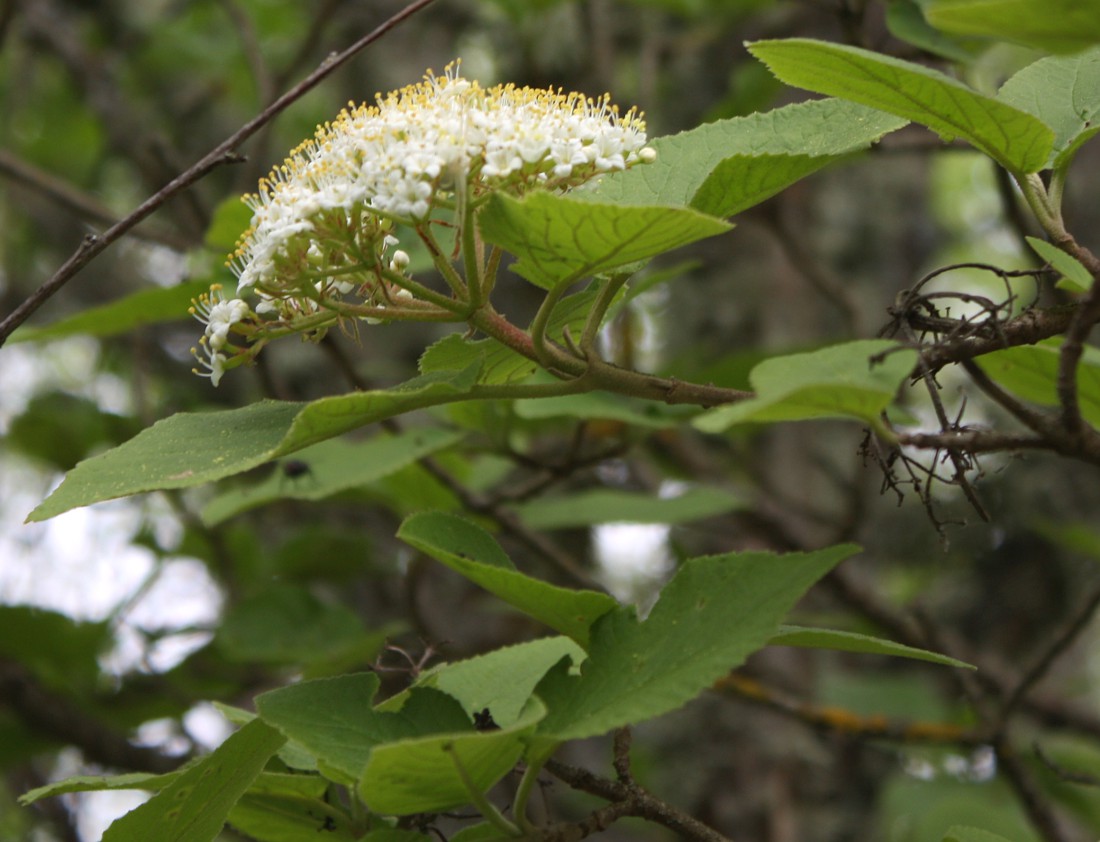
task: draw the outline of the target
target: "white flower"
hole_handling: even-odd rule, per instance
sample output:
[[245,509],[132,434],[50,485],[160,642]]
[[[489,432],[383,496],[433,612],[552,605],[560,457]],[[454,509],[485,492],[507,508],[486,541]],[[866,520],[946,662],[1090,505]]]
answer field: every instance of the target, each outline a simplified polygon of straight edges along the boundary
[[228,334],[233,325],[245,320],[252,312],[248,304],[241,299],[225,299],[220,283],[211,286],[209,293],[205,294],[194,300],[189,312],[206,325],[204,335],[200,340],[200,348],[192,348],[191,353],[208,373],[195,372],[210,377],[213,385],[217,386],[225,370],[224,365],[228,358],[222,351],[228,346]]

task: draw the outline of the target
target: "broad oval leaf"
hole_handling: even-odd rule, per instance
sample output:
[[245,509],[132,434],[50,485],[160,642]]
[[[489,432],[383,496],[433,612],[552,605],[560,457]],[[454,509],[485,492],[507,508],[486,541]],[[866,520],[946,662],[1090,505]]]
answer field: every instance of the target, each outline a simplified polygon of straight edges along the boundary
[[501,599],[550,627],[570,637],[583,646],[587,646],[589,628],[595,620],[618,605],[612,597],[595,591],[566,589],[526,575],[516,570],[503,551],[488,532],[458,516],[440,512],[427,512],[412,515],[403,522],[396,536],[439,561]]
[[810,553],[797,553],[780,556],[768,553],[742,553],[696,558],[685,562],[665,588],[646,621],[640,622],[632,608],[621,607],[600,618],[592,627],[590,647],[579,676],[573,676],[559,663],[535,690],[550,711],[539,727],[539,735],[554,740],[586,738],[666,713],[683,705],[774,637],[784,616],[810,586],[842,560],[860,551],[854,545],[841,545]]
[[27,521],[45,520],[77,507],[147,491],[190,487],[234,475],[321,441],[400,413],[461,399],[467,395],[477,376],[476,365],[462,371],[425,375],[393,389],[354,393],[320,399],[309,403],[263,401],[235,410],[178,414],[153,425],[119,447],[79,463],[52,494],[28,516]]
[[1043,58],[1017,72],[999,89],[998,99],[1035,116],[1055,131],[1054,147],[1046,166],[1065,166],[1080,146],[1100,130],[1100,46],[1075,55]]
[[202,521],[209,526],[216,525],[244,511],[285,498],[309,500],[321,500],[343,491],[361,486],[388,475],[426,456],[455,444],[465,436],[462,432],[430,427],[407,430],[395,435],[383,434],[366,441],[349,442],[341,440],[324,441],[298,452],[293,463],[283,462],[281,468],[291,464],[304,466],[302,476],[289,476],[280,468],[256,484],[229,489],[217,495],[202,510]]
[[554,636],[500,648],[482,655],[434,668],[418,682],[418,686],[436,687],[459,701],[466,710],[476,712],[488,710],[497,726],[511,726],[519,717],[534,688],[550,668],[567,656],[576,665],[586,658],[584,650],[567,636]]
[[466,779],[480,791],[485,792],[512,769],[526,748],[526,739],[546,713],[544,705],[536,698],[532,698],[518,719],[508,727],[479,733],[442,735],[402,740],[378,746],[372,753],[357,788],[359,796],[371,811],[388,815],[404,815],[445,810],[470,803],[470,797]]
[[[575,191],[572,196],[585,201],[637,204],[689,205],[718,216],[729,215],[762,200],[817,169],[866,148],[886,134],[903,127],[907,120],[844,99],[829,99],[789,105],[766,112],[716,121],[673,135],[656,138],[649,144],[658,152],[654,163],[604,176],[594,188]],[[717,196],[723,185],[733,191],[727,200]],[[720,166],[728,172],[715,173]]]
[[1014,173],[1032,173],[1045,166],[1054,140],[1053,131],[1037,118],[1007,104],[981,94],[945,74],[918,65],[862,49],[807,39],[791,39],[755,42],[747,46],[783,82],[822,94],[843,97],[925,125],[946,138],[961,137]]
[[[1060,402],[1057,392],[1057,380],[1061,341],[1055,337],[1032,345],[1003,349],[983,356],[976,361],[983,371],[1003,387],[1022,399],[1046,406],[1058,406]],[[1100,349],[1087,345],[1077,371],[1078,397],[1081,413],[1085,420],[1094,426],[1100,426]]]
[[141,839],[155,839],[164,842],[211,842],[219,835],[232,808],[260,773],[267,762],[286,740],[279,732],[260,721],[252,721],[232,735],[213,752],[181,773],[152,798],[113,823],[103,836],[103,842],[130,842]]
[[520,200],[496,192],[478,216],[481,233],[487,241],[500,246],[518,258],[511,268],[533,284],[547,290],[573,283],[587,277],[640,261],[702,239],[724,233],[732,228],[731,224],[686,207],[604,204],[536,191]]
[[1100,42],[1100,6],[1090,0],[927,0],[923,5],[925,17],[933,26],[948,32],[1006,40],[1058,53],[1075,52]]
[[322,772],[328,777],[348,783],[357,780],[363,771],[373,750],[384,743],[434,734],[473,731],[472,721],[456,700],[434,689],[419,688],[409,692],[402,707],[395,711],[379,711],[374,708],[374,697],[379,687],[379,678],[371,673],[356,673],[333,678],[312,680],[267,692],[257,697],[256,706],[260,718],[314,755]]
[[853,417],[874,425],[883,410],[892,402],[899,387],[907,378],[916,362],[916,351],[896,349],[896,343],[884,340],[859,340],[804,353],[772,358],[757,365],[749,375],[756,397],[739,403],[716,408],[701,415],[692,423],[706,432],[721,432],[736,424],[802,420],[827,417]]

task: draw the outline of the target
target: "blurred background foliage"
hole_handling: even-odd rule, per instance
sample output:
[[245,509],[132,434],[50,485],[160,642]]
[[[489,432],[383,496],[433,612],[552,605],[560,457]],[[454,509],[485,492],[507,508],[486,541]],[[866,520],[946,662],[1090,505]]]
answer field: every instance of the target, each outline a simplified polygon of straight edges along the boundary
[[[861,431],[848,424],[777,425],[708,438],[683,429],[562,413],[542,418],[506,402],[451,406],[412,420],[464,430],[463,442],[319,502],[306,500],[314,472],[276,464],[213,489],[107,504],[27,527],[20,521],[72,465],[174,412],[238,406],[265,396],[296,401],[409,378],[424,347],[445,333],[434,325],[380,325],[316,345],[283,343],[215,389],[190,373],[189,349],[201,332],[182,307],[177,320],[110,335],[9,343],[0,357],[0,838],[94,839],[106,816],[133,803],[74,796],[15,809],[15,794],[79,770],[166,769],[225,735],[206,699],[247,706],[254,694],[293,679],[385,664],[388,689],[399,689],[413,665],[385,643],[451,660],[541,633],[454,575],[427,563],[391,538],[402,515],[426,508],[465,510],[498,530],[520,568],[569,584],[572,565],[643,604],[680,557],[747,548],[795,549],[854,539],[868,550],[809,596],[800,617],[922,644],[979,665],[977,678],[914,662],[780,648],[760,652],[742,672],[772,692],[771,705],[714,693],[637,731],[634,769],[649,788],[737,840],[937,842],[951,823],[973,824],[1021,841],[1040,838],[1024,815],[1019,779],[1082,840],[1100,834],[1098,791],[1076,781],[1100,774],[1096,629],[1086,630],[1014,714],[1011,735],[1020,765],[1007,773],[981,743],[921,744],[863,734],[860,716],[969,726],[1002,701],[1099,581],[1096,470],[1050,456],[988,457],[977,491],[991,519],[983,523],[954,487],[933,489],[932,517],[914,493],[899,501],[860,454]],[[296,103],[241,149],[248,160],[218,169],[89,266],[31,321],[40,328],[144,288],[231,281],[223,256],[248,219],[234,200],[344,104],[404,85],[460,56],[469,77],[585,91],[644,109],[653,137],[794,101],[742,47],[746,39],[805,36],[850,43],[945,67],[945,52],[972,84],[990,89],[1032,54],[976,42],[923,42],[917,4],[903,0],[438,0]],[[127,213],[322,61],[371,29],[402,4],[347,0],[5,0],[0,16],[0,312],[9,313],[69,256],[82,238]],[[604,339],[619,361],[686,379],[744,387],[750,367],[765,356],[878,333],[897,294],[936,266],[973,259],[1019,269],[1031,264],[990,163],[914,128],[890,137],[871,154],[812,177],[737,219],[737,230],[648,270],[657,282],[611,325]],[[569,497],[598,490],[671,497],[696,486],[723,491],[686,518],[622,526],[623,501]],[[1071,228],[1086,236],[1098,230],[1096,146],[1084,149],[1067,202]],[[273,483],[275,501],[212,526],[202,516],[214,495]],[[977,422],[996,414],[948,371],[940,378],[945,402]],[[524,505],[549,498],[567,501],[545,532],[524,525]],[[538,300],[520,283],[503,290],[503,309],[522,319]],[[607,832],[607,839],[671,839],[667,831],[633,822]],[[569,746],[568,759],[606,771],[606,744]],[[559,787],[549,795],[560,816],[579,814],[588,801]],[[813,712],[846,710],[849,725]]]

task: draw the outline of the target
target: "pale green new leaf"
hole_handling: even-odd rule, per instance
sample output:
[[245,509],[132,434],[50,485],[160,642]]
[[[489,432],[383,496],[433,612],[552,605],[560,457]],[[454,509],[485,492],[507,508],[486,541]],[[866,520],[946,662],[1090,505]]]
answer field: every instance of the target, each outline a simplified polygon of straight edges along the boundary
[[38,327],[21,327],[12,334],[10,342],[45,341],[76,335],[102,337],[115,336],[145,325],[189,319],[188,309],[193,299],[209,290],[209,281],[195,281],[164,288],[144,289],[103,305],[90,308],[50,324]]
[[1092,285],[1094,280],[1088,269],[1073,257],[1050,243],[1031,236],[1026,236],[1027,242],[1043,259],[1063,276],[1057,285],[1062,288],[1067,288],[1077,292],[1087,292]]
[[779,79],[791,85],[827,95],[843,97],[928,126],[946,139],[961,137],[1014,173],[1034,173],[1045,166],[1055,138],[1050,128],[1032,115],[978,92],[945,74],[918,65],[866,50],[807,39],[759,41],[748,45],[750,52],[766,64]]
[[359,673],[309,681],[267,692],[257,697],[256,706],[260,718],[317,757],[318,766],[326,776],[349,784],[359,778],[373,750],[381,744],[430,734],[473,731],[472,721],[456,700],[434,689],[420,688],[411,691],[400,710],[382,712],[374,709],[373,700],[379,686],[379,679],[374,673]]
[[1046,166],[1065,166],[1080,146],[1100,131],[1100,46],[1074,55],[1043,58],[1017,72],[999,89],[998,99],[1035,116],[1055,131],[1054,145]]
[[355,393],[319,399],[310,403],[265,401],[229,411],[181,413],[160,421],[119,447],[79,463],[52,494],[28,516],[28,521],[44,520],[77,507],[147,491],[190,487],[240,473],[269,461],[365,425],[412,410],[461,399],[473,385],[477,374],[476,366],[463,371],[426,375],[391,389]]
[[1014,842],[1005,837],[977,828],[956,825],[951,827],[944,837],[943,842]]
[[[749,377],[756,396],[745,401],[713,409],[696,418],[693,425],[707,432],[721,432],[736,424],[788,421],[827,417],[850,417],[876,424],[881,412],[892,402],[899,387],[906,379],[916,363],[916,352],[911,350],[888,351],[897,347],[896,343],[884,340],[859,340],[809,352],[768,359],[754,367]],[[872,360],[881,354],[881,361]]]
[[944,655],[871,636],[852,632],[785,625],[780,627],[779,632],[769,640],[769,645],[777,645],[807,648],[818,648],[867,654],[873,654],[921,660],[948,666],[971,669],[976,668],[968,663]]
[[[977,362],[984,372],[1006,389],[1022,399],[1042,405],[1056,406],[1060,403],[1057,392],[1058,367],[1061,341],[1055,337],[1032,345],[1005,349],[981,356]],[[1082,417],[1094,426],[1100,425],[1100,349],[1087,345],[1077,371],[1078,398]]]
[[481,233],[487,241],[503,248],[518,258],[511,269],[537,286],[548,290],[643,260],[702,239],[724,233],[732,228],[731,224],[688,208],[595,203],[543,192],[536,192],[518,200],[495,192],[478,217]]
[[113,823],[103,836],[103,842],[133,842],[156,839],[160,842],[212,842],[220,833],[233,806],[249,787],[285,740],[279,732],[260,721],[252,721],[232,735],[213,752],[181,773],[167,786],[149,800]]
[[658,497],[648,494],[611,489],[597,489],[556,497],[540,497],[516,507],[516,511],[528,526],[538,529],[561,529],[615,522],[679,524],[724,514],[742,507],[742,501],[730,492],[714,487],[694,487],[675,497]]
[[538,699],[532,698],[516,721],[509,726],[496,730],[466,734],[446,734],[416,739],[406,739],[378,746],[372,753],[357,788],[359,796],[371,811],[389,815],[404,815],[445,810],[469,803],[471,799],[458,764],[477,790],[484,792],[511,770],[522,755],[526,745],[526,740],[547,711]]
[[465,660],[443,665],[430,671],[418,682],[418,686],[434,687],[457,699],[466,711],[477,712],[488,709],[498,727],[508,727],[516,721],[535,688],[546,672],[567,655],[575,665],[585,659],[585,652],[575,641],[565,636],[554,636],[502,648]]
[[436,559],[486,590],[532,617],[586,646],[590,627],[595,620],[618,605],[612,597],[595,591],[566,589],[518,572],[491,535],[480,527],[458,516],[440,512],[426,512],[412,515],[403,522],[397,534],[398,538]]
[[210,527],[244,511],[284,498],[321,500],[343,491],[362,486],[388,475],[430,454],[454,445],[464,437],[463,432],[421,426],[395,435],[383,434],[366,441],[329,440],[309,447],[297,453],[294,458],[308,466],[308,474],[290,479],[280,470],[274,471],[261,482],[224,491],[212,499],[202,510],[202,521]]
[[747,553],[694,558],[684,563],[665,588],[646,621],[640,622],[632,608],[621,607],[600,618],[592,628],[588,656],[577,677],[558,664],[535,690],[550,710],[538,733],[553,741],[586,738],[666,713],[686,703],[774,637],[784,616],[811,585],[841,561],[859,551],[854,545],[842,545],[810,553],[787,554]]
[[[576,191],[573,196],[584,200],[605,203],[688,205],[719,215],[727,215],[705,209],[707,205],[722,210],[721,188],[730,187],[729,206],[741,209],[762,200],[817,169],[866,148],[886,134],[903,127],[907,121],[881,111],[840,99],[830,99],[785,106],[771,111],[717,121],[677,134],[653,139],[649,144],[657,153],[657,161],[605,176],[594,188]],[[715,174],[716,169],[727,160],[732,162]]]
[[948,32],[1006,40],[1058,53],[1074,52],[1100,43],[1100,6],[1091,0],[929,0],[924,6],[925,16],[931,25]]

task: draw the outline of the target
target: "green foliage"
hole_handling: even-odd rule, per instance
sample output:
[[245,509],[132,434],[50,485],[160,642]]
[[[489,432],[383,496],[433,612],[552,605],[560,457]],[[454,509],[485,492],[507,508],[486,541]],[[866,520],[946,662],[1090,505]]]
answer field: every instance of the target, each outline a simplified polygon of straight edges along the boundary
[[876,340],[862,340],[807,353],[769,359],[756,366],[749,375],[756,397],[743,402],[709,411],[692,422],[701,429],[710,432],[725,430],[736,424],[801,420],[826,417],[857,417],[874,426],[880,413],[892,402],[899,387],[912,370],[916,360],[915,352],[897,349],[895,343]]
[[260,721],[247,724],[212,753],[181,773],[148,801],[114,823],[103,836],[104,842],[156,838],[172,842],[209,842],[218,834],[233,807],[260,773],[264,766],[285,740],[277,731]]
[[313,444],[396,414],[458,398],[470,387],[477,370],[473,368],[454,374],[423,377],[390,390],[357,393],[321,399],[310,404],[264,401],[237,410],[179,414],[155,424],[121,447],[80,463],[50,497],[30,514],[29,520],[44,520],[76,507],[144,491],[190,487],[234,475]]
[[[472,4],[468,62],[533,78],[581,67],[654,101],[652,125],[689,123],[571,191],[543,189],[561,170],[507,148],[520,170],[473,183],[468,160],[433,173],[428,217],[318,197],[347,174],[321,171],[303,189],[331,223],[331,241],[319,242],[313,215],[265,253],[298,288],[285,300],[259,282],[261,297],[296,304],[270,320],[201,312],[210,360],[276,397],[238,406],[165,385],[161,369],[181,364],[175,323],[225,270],[171,287],[90,296],[84,310],[11,337],[45,355],[58,338],[93,337],[131,405],[109,412],[93,386],[57,378],[1,422],[6,450],[68,472],[27,520],[45,521],[84,506],[153,491],[166,492],[183,538],[147,515],[136,541],[155,558],[148,591],[176,554],[204,563],[225,602],[204,646],[161,674],[149,659],[131,673],[108,675],[105,657],[124,631],[153,648],[173,635],[123,603],[99,623],[20,605],[0,606],[0,745],[4,769],[72,740],[98,765],[145,756],[121,733],[210,699],[238,730],[208,755],[194,750],[174,772],[78,775],[29,790],[20,803],[74,793],[135,788],[154,795],[107,830],[104,842],[214,842],[226,827],[259,842],[580,839],[627,815],[694,840],[718,838],[653,793],[684,793],[696,778],[735,781],[722,808],[748,828],[768,823],[747,780],[764,732],[789,754],[775,784],[777,809],[851,782],[859,797],[840,810],[836,834],[908,842],[1031,842],[1036,815],[1062,810],[1094,837],[1100,812],[1061,769],[1096,771],[1095,731],[1071,704],[1030,704],[1030,683],[1067,652],[1059,630],[1087,628],[1088,614],[1060,617],[1082,577],[1048,561],[1048,545],[1095,557],[1097,536],[1046,511],[1002,518],[937,565],[905,513],[868,519],[870,482],[845,470],[857,450],[888,490],[915,494],[947,550],[956,501],[1025,497],[982,461],[1018,442],[1090,463],[1100,462],[1100,351],[1088,343],[1098,262],[1089,248],[1088,167],[1070,168],[1100,129],[1100,20],[1090,4],[1063,0],[890,0],[885,24],[918,60],[803,37],[753,41],[749,69],[730,58],[728,20],[781,35],[786,23],[760,0],[635,0],[640,14],[605,44],[599,9],[564,2]],[[270,1],[177,10],[178,33],[152,26],[152,6],[116,27],[84,10],[90,45],[133,52],[135,66],[76,97],[51,63],[25,76],[50,113],[45,134],[6,86],[15,112],[4,142],[75,182],[42,190],[63,207],[89,205],[84,189],[122,204],[135,178],[160,187],[165,165],[259,102],[273,100],[324,38],[308,5]],[[869,178],[861,158],[905,159],[923,183],[941,147],[903,130],[910,121],[971,146],[998,168],[1004,220],[974,222],[966,183],[951,218],[926,220]],[[195,267],[232,250],[253,217],[228,175],[207,195],[195,190],[172,219]],[[597,547],[615,523],[662,535],[644,605],[625,605],[600,588],[614,577]],[[979,238],[1016,262],[1029,246],[1062,280],[1029,299],[1016,271],[962,257],[952,273],[926,266]],[[698,723],[708,688],[734,692],[729,673],[750,660],[747,699],[787,713],[795,724],[762,726],[748,707]],[[568,799],[549,824],[528,803],[546,773],[611,803],[584,816]],[[894,770],[831,754],[804,725],[889,743]],[[614,734],[614,778],[550,761],[563,745]],[[152,137],[131,137],[149,109],[150,126],[188,126],[187,146],[147,159]],[[969,670],[1003,663],[1006,677],[956,683],[927,681],[928,665]],[[670,61],[682,36],[648,40],[671,19],[711,50]],[[321,102],[294,102],[284,120],[296,128],[344,94],[321,85]],[[712,63],[717,75],[696,92],[679,83],[677,65]],[[644,60],[623,80],[614,40],[640,38]],[[5,244],[5,281],[48,257]],[[780,82],[827,96],[765,110]],[[317,346],[306,355],[256,356],[291,333]],[[1047,508],[1070,507],[1086,482],[1077,475],[1051,490]],[[221,94],[193,108],[178,63]],[[1016,716],[1028,715],[1027,739],[1053,750],[1033,763],[1016,743]],[[1004,282],[1001,298],[963,285],[963,267]],[[408,81],[404,57],[392,52],[369,73]],[[115,125],[106,88],[143,106]],[[553,58],[559,37],[593,47],[593,57]],[[1021,762],[1008,777],[965,753]],[[761,111],[699,125],[699,114],[730,114],[749,101]],[[1056,745],[1049,732],[1081,725],[1088,738]],[[1010,599],[1019,590],[1022,604],[1051,595],[1037,620]],[[256,166],[267,169],[273,138],[255,138]],[[330,3],[330,13],[355,30],[359,12]],[[593,134],[621,128],[607,112],[589,121]],[[507,27],[508,50],[487,48],[493,27]],[[752,91],[704,91],[745,75]],[[967,661],[933,650],[939,638],[958,644]],[[623,556],[647,556],[642,538],[617,548]],[[74,78],[87,56],[58,52]],[[997,634],[1014,642],[1002,653],[982,651]],[[327,292],[346,285],[360,297],[354,305]],[[1031,432],[1000,432],[1006,413]],[[10,229],[31,235],[9,202]],[[674,267],[671,251],[702,247]],[[808,177],[843,162],[843,175]],[[731,217],[748,211],[733,243]],[[1056,53],[1036,56],[995,41]],[[140,330],[139,353],[123,342]]]
[[841,546],[813,553],[780,556],[764,553],[730,554],[688,560],[664,589],[656,605],[644,622],[638,619],[633,608],[621,607],[607,613],[595,623],[580,676],[573,676],[565,664],[558,665],[537,688],[537,693],[550,709],[538,732],[555,740],[577,739],[600,735],[621,726],[658,716],[680,707],[763,645],[775,634],[782,619],[806,589],[838,563],[859,550],[854,546]]
[[924,7],[925,15],[933,26],[951,32],[1006,40],[1056,52],[1072,52],[1086,48],[1100,41],[1100,17],[1092,5],[1071,0],[929,0]]
[[13,342],[39,342],[77,335],[108,337],[126,333],[139,327],[185,319],[192,300],[209,290],[209,281],[200,280],[187,282],[169,287],[140,290],[111,303],[87,309],[77,314],[45,326],[19,329],[12,337]]
[[491,536],[479,527],[459,517],[440,512],[416,514],[406,519],[397,533],[398,537],[469,579],[481,587],[555,630],[571,637],[583,646],[588,642],[589,628],[596,619],[614,608],[616,602],[607,595],[593,591],[576,591],[559,587],[518,572]]
[[[1032,346],[1003,349],[984,356],[978,365],[1012,393],[1025,400],[1047,406],[1057,406],[1059,402],[1056,385],[1058,372],[1060,344],[1057,340],[1047,340]],[[1087,347],[1077,374],[1078,394],[1082,415],[1092,424],[1100,424],[1100,349]]]
[[907,121],[852,102],[835,99],[791,105],[760,113],[713,122],[677,134],[655,139],[651,145],[658,152],[655,163],[606,176],[593,188],[577,192],[578,199],[642,205],[655,203],[690,206],[716,216],[732,215],[766,199],[788,185],[825,166],[864,149],[887,134],[903,127]]
[[804,39],[791,39],[783,41],[761,41],[749,45],[750,51],[765,63],[784,82],[819,93],[846,98],[928,126],[946,139],[963,138],[1013,173],[1031,173],[1044,168],[1054,141],[1051,129],[1029,114],[979,93],[942,73],[914,64],[860,49]]
[[1027,66],[1011,77],[999,90],[998,99],[1034,115],[1052,129],[1055,135],[1051,156],[1045,167],[1065,168],[1078,149],[1100,130],[1096,124],[1100,111],[1100,48],[1094,48],[1074,55],[1043,58]]
[[486,240],[507,249],[519,259],[511,268],[527,280],[546,290],[567,286],[585,277],[610,271],[730,230],[730,224],[686,208],[590,203],[544,193],[534,193],[520,201],[495,193],[486,208],[479,214],[479,227]]

